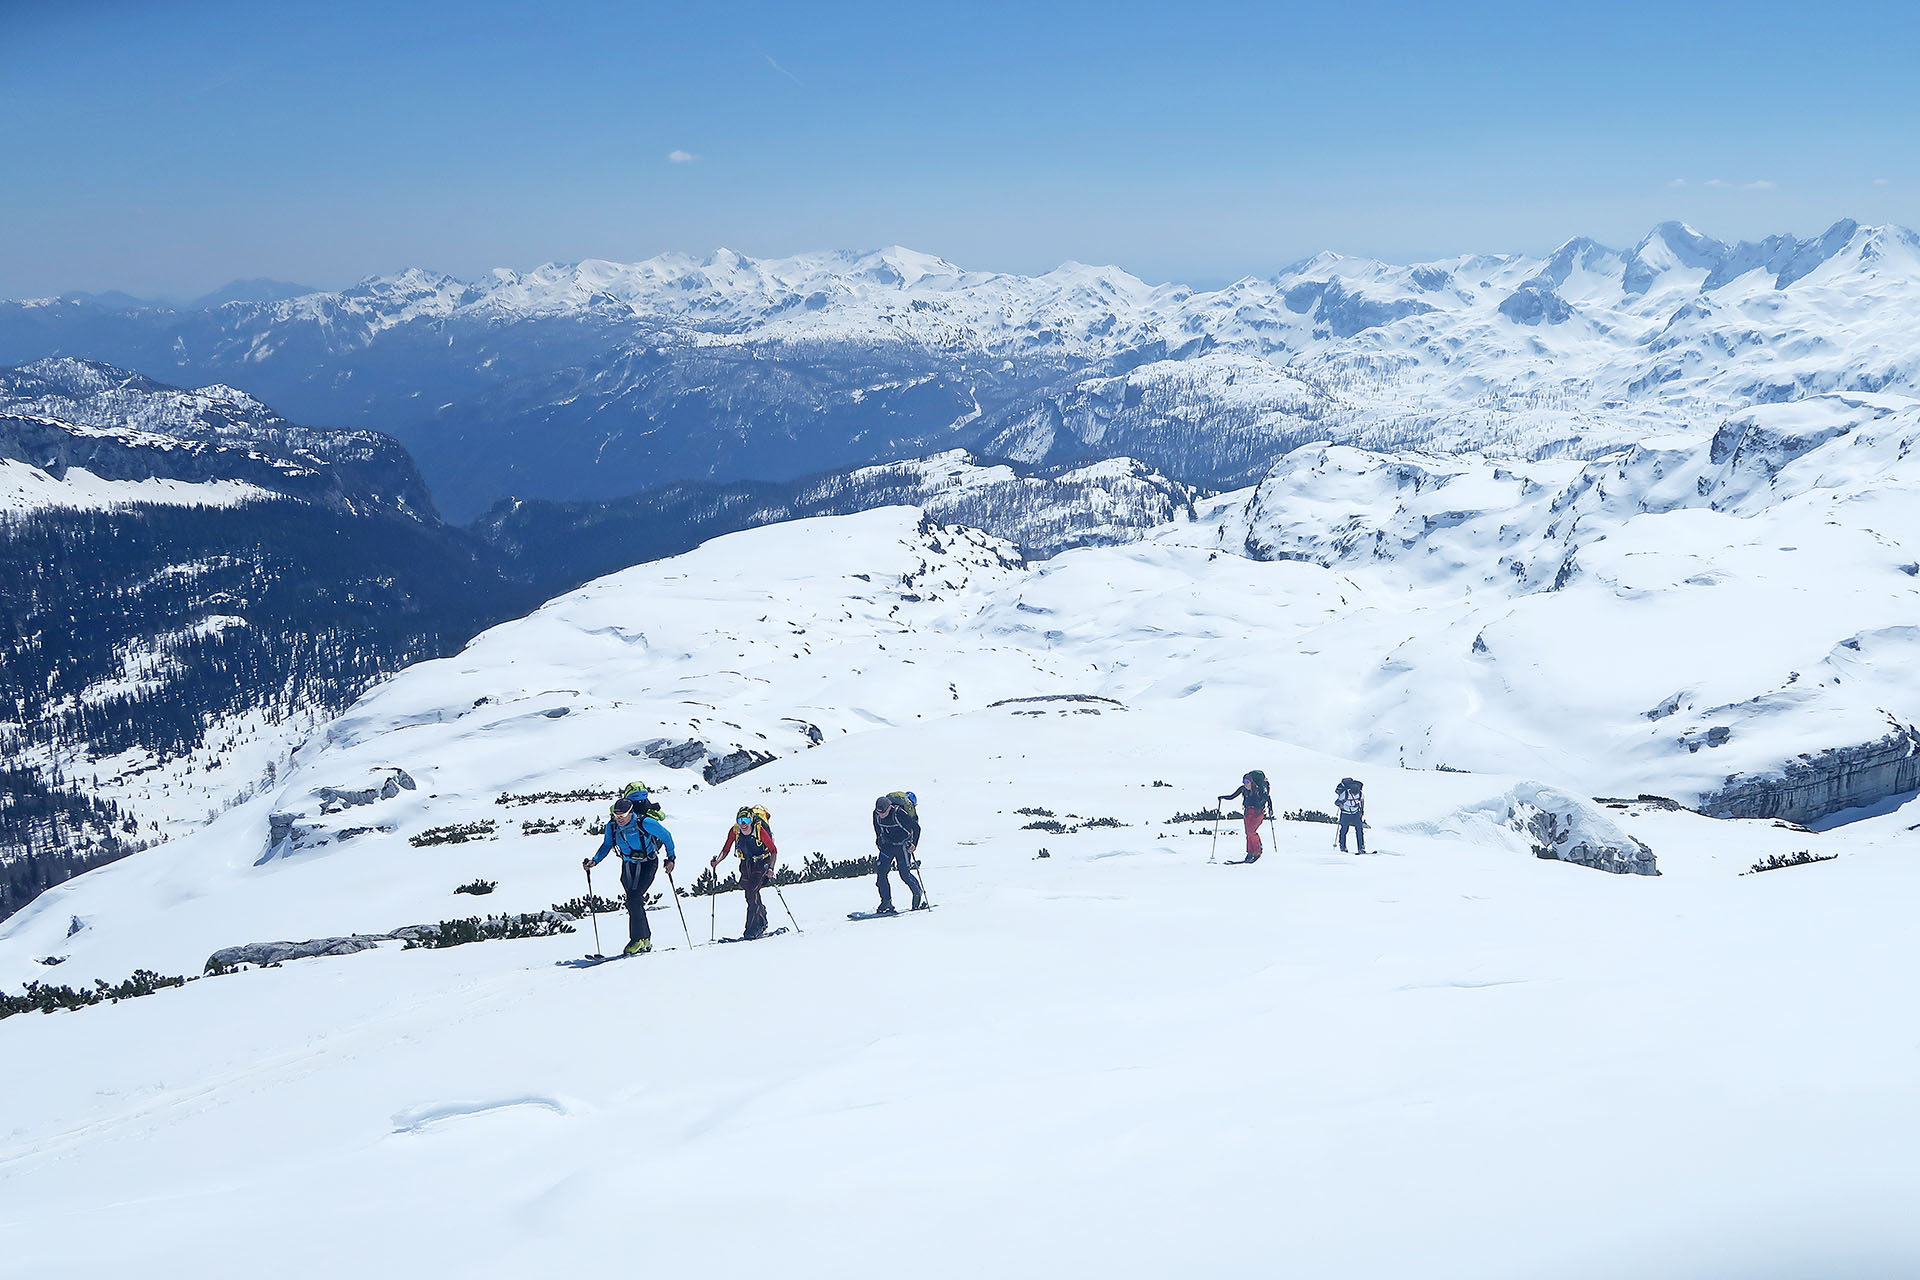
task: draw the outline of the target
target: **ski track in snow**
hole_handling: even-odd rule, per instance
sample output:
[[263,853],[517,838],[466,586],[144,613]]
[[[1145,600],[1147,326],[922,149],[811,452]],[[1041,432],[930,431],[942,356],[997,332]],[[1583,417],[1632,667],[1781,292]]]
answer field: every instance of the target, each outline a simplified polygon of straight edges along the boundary
[[563,1117],[572,1113],[565,1103],[553,1098],[540,1096],[519,1096],[482,1101],[449,1102],[413,1108],[396,1114],[392,1119],[395,1134],[421,1134],[453,1122],[503,1111],[522,1108],[544,1111]]

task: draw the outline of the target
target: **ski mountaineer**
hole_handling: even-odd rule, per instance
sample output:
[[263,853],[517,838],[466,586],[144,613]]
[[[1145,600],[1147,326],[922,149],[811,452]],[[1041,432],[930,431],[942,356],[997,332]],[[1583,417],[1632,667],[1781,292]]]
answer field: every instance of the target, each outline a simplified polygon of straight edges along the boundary
[[666,868],[670,874],[675,866],[674,843],[671,833],[655,818],[636,813],[636,805],[647,804],[647,792],[643,791],[622,796],[614,802],[601,846],[595,855],[582,861],[588,872],[616,849],[622,861],[621,884],[626,895],[630,940],[623,953],[631,957],[652,950],[651,932],[645,909],[645,896],[659,869],[659,853],[664,847]]
[[1243,823],[1245,835],[1245,861],[1250,863],[1258,860],[1264,852],[1259,828],[1269,818],[1271,810],[1271,795],[1264,771],[1251,769],[1243,777],[1241,786],[1234,792],[1218,797],[1221,802],[1243,799]]
[[877,850],[876,878],[880,901],[876,915],[895,915],[888,872],[896,865],[902,882],[913,892],[912,909],[921,910],[925,903],[921,884],[912,871],[913,857],[921,836],[921,829],[910,793],[881,795],[874,804],[873,821]]
[[1365,842],[1364,801],[1362,783],[1350,777],[1342,779],[1336,790],[1335,800],[1339,821],[1337,842],[1339,850],[1343,853],[1347,851],[1346,839],[1349,829],[1353,830],[1356,840],[1356,854],[1365,855]]
[[761,896],[763,888],[772,881],[778,855],[767,811],[763,808],[747,806],[740,809],[719,854],[710,860],[710,868],[715,869],[731,853],[737,853],[740,859],[740,882],[746,901],[747,912],[743,938],[754,939],[766,934],[768,915]]

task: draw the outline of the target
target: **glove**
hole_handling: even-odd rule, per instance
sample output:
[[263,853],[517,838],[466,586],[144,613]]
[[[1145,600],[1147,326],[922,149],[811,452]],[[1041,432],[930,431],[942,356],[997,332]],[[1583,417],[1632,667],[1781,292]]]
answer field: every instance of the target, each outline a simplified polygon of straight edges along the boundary
[[584,858],[582,864],[584,870],[590,872],[594,865],[592,858]]
[[709,865],[711,869],[717,868],[721,859],[719,856],[714,856],[710,861]]
[[676,865],[674,856],[669,855],[665,861],[665,869],[671,875]]

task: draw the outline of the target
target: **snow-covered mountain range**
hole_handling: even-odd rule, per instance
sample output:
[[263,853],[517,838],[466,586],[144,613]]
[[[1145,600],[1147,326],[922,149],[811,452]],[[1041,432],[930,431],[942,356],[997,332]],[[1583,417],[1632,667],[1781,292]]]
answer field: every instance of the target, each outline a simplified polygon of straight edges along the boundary
[[85,355],[164,377],[239,385],[302,421],[390,430],[414,451],[444,508],[464,520],[502,497],[607,498],[678,480],[776,480],[951,448],[1038,465],[1135,456],[1183,483],[1224,487],[1252,481],[1287,447],[1324,438],[1371,447],[1486,448],[1529,456],[1586,456],[1676,427],[1708,428],[1745,407],[1817,393],[1914,390],[1920,369],[1920,238],[1905,228],[1841,222],[1819,236],[1724,244],[1679,223],[1662,224],[1626,251],[1575,238],[1548,256],[1465,256],[1406,267],[1328,253],[1213,292],[1145,283],[1118,269],[1072,263],[1035,277],[969,271],[906,249],[757,260],[723,250],[703,260],[673,254],[630,265],[591,260],[465,282],[417,269],[368,280],[346,291],[196,309],[115,309],[63,300],[0,303],[0,360]]

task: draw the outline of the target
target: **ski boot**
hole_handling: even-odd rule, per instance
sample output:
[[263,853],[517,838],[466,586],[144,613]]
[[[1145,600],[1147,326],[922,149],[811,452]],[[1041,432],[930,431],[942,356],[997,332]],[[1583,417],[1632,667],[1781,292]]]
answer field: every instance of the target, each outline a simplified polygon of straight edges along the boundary
[[645,954],[652,950],[651,938],[642,938],[629,943],[623,950],[623,956],[633,956]]

